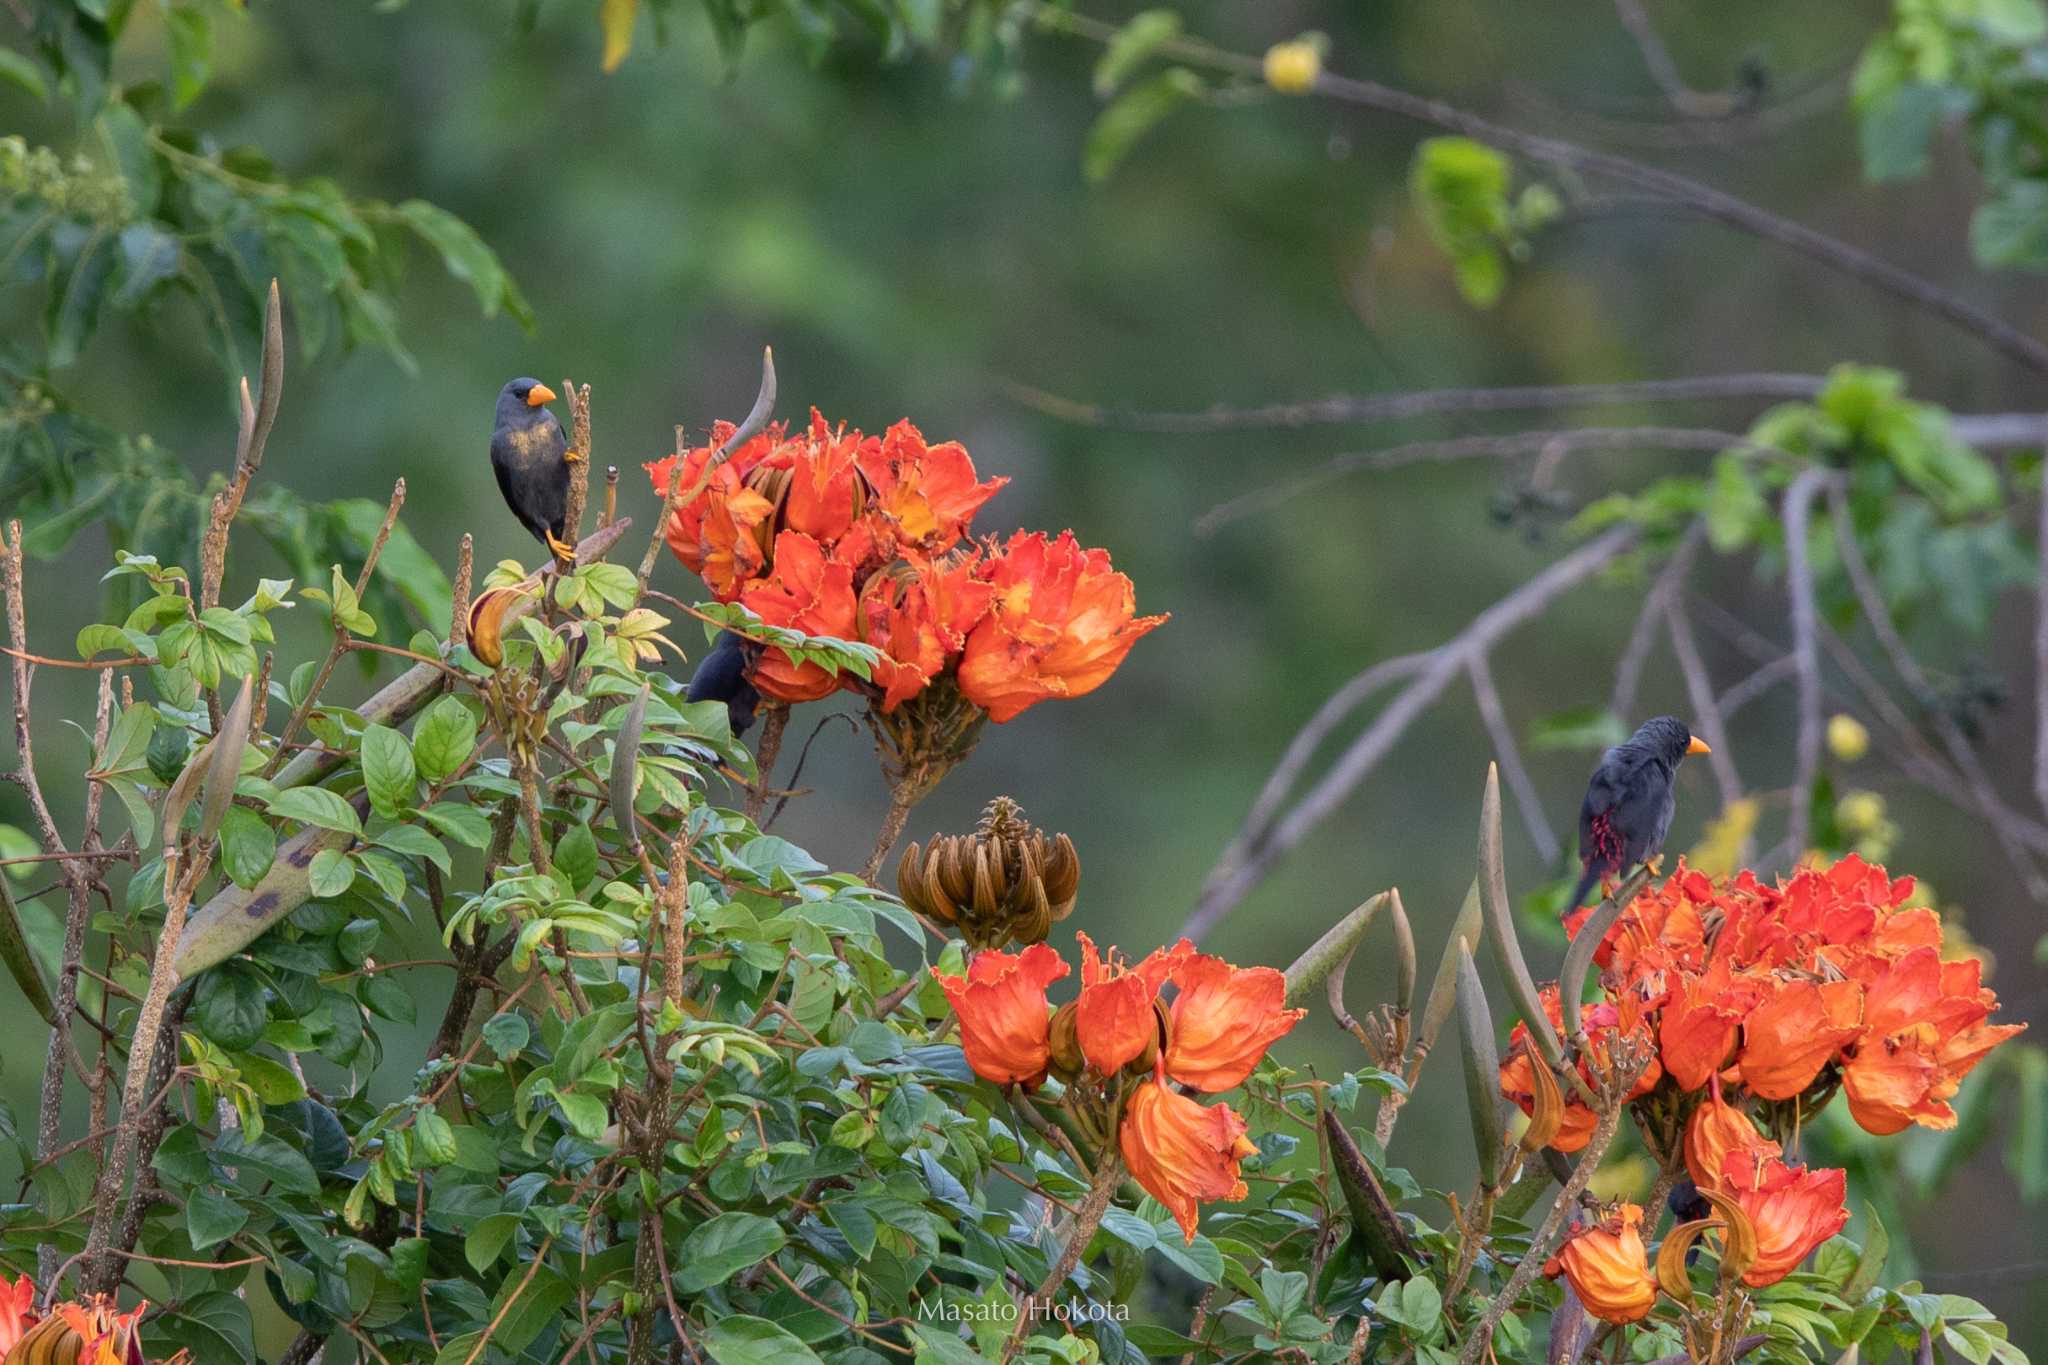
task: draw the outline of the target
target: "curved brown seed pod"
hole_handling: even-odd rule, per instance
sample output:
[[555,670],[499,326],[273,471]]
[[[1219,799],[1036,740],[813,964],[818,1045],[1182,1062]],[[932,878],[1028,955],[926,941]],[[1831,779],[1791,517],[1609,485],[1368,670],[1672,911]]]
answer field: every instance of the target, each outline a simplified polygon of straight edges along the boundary
[[1668,1296],[1689,1309],[1694,1303],[1693,1287],[1686,1263],[1687,1256],[1702,1234],[1711,1229],[1724,1229],[1729,1225],[1722,1219],[1700,1219],[1681,1224],[1668,1234],[1661,1245],[1656,1260],[1656,1275],[1659,1285]]
[[975,845],[973,856],[973,890],[972,903],[975,911],[984,916],[992,916],[1001,913],[1001,888],[997,885],[996,875],[990,864],[986,845]]
[[1560,1130],[1565,1111],[1565,1103],[1554,1074],[1540,1056],[1531,1055],[1529,1059],[1532,1078],[1533,1114],[1519,1141],[1522,1151],[1532,1153],[1550,1145]]
[[1724,1244],[1721,1260],[1721,1278],[1724,1285],[1737,1280],[1754,1265],[1759,1252],[1754,1225],[1746,1213],[1735,1201],[1724,1194],[1709,1190],[1700,1190],[1701,1195],[1707,1200],[1724,1223]]

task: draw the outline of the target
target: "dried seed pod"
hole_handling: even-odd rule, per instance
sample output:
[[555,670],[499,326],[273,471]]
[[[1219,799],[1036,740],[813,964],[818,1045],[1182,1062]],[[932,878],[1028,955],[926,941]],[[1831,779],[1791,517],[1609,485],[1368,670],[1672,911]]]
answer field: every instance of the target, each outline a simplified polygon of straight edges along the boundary
[[1000,796],[988,805],[974,834],[933,837],[926,845],[911,844],[898,864],[898,890],[906,904],[936,922],[958,928],[972,948],[998,948],[1009,942],[1024,945],[1044,941],[1054,924],[1072,911],[1078,889],[1080,863],[1071,841],[1063,834],[1049,835],[1030,826],[1015,802]]
[[1524,1153],[1532,1153],[1550,1145],[1560,1129],[1565,1112],[1565,1103],[1555,1076],[1548,1065],[1539,1056],[1531,1055],[1529,1059],[1532,1078],[1533,1110],[1530,1120],[1518,1142]]
[[1729,1225],[1722,1219],[1698,1219],[1681,1224],[1668,1233],[1661,1245],[1656,1259],[1655,1272],[1660,1287],[1669,1297],[1689,1309],[1694,1303],[1693,1287],[1687,1269],[1687,1257],[1700,1236],[1710,1229],[1724,1229]]

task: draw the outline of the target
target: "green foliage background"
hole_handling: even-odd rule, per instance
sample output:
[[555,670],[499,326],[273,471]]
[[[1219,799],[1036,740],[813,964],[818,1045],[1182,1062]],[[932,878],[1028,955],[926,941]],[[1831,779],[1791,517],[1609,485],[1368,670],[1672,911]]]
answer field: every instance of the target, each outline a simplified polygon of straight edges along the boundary
[[[1175,613],[1101,694],[991,729],[974,760],[915,815],[911,834],[965,827],[986,796],[1007,791],[1082,848],[1090,932],[1142,949],[1172,932],[1277,751],[1317,701],[1369,660],[1432,645],[1555,554],[1562,531],[1496,523],[1497,468],[1435,465],[1351,478],[1203,539],[1191,527],[1209,506],[1348,448],[1474,429],[1455,420],[1401,431],[1136,436],[1063,424],[1012,401],[1006,379],[1110,404],[1186,409],[1373,390],[1884,363],[1908,373],[1911,393],[1963,412],[2039,409],[2039,383],[1974,343],[1810,263],[1703,223],[1623,212],[1555,222],[1509,270],[1491,311],[1475,311],[1408,195],[1416,129],[1316,100],[1182,107],[1097,185],[1084,174],[1095,47],[1027,35],[1020,62],[887,49],[843,13],[844,42],[820,49],[787,17],[752,27],[739,54],[695,5],[651,6],[630,59],[607,77],[590,5],[271,3],[201,8],[214,38],[201,90],[185,20],[139,5],[113,65],[117,82],[168,81],[160,112],[228,147],[251,143],[320,211],[279,218],[273,195],[222,181],[233,203],[175,206],[201,269],[249,273],[244,212],[318,266],[332,244],[352,282],[286,279],[294,335],[287,397],[260,486],[379,505],[402,474],[413,540],[444,566],[468,529],[482,565],[532,548],[498,503],[483,456],[492,396],[515,373],[593,384],[597,461],[621,466],[622,507],[645,524],[653,503],[637,464],[746,405],[760,344],[775,344],[787,418],[811,404],[872,431],[905,414],[1013,480],[1004,514],[1110,546],[1148,609]],[[1850,77],[1891,7],[1736,2],[1658,12],[1681,67],[1703,89],[1733,84],[1744,61],[1768,70],[1767,105],[1836,81],[1844,91],[1767,142],[1639,152],[1844,236],[1988,306],[2033,335],[2048,333],[2048,294],[2017,267],[2040,265],[2038,144],[1996,116],[2038,105],[2038,80],[1974,36],[1942,66],[1927,56],[1951,6],[1910,6],[1894,43]],[[1274,4],[1188,6],[1188,28],[1249,53],[1312,27],[1330,35],[1330,63],[1590,141],[1666,115],[1609,5]],[[90,332],[47,310],[45,280],[0,281],[0,382],[11,423],[42,401],[25,387],[48,322],[63,400],[131,442],[101,496],[196,538],[202,500],[175,490],[148,509],[143,436],[202,481],[228,466],[235,399],[219,358],[253,365],[254,310],[178,293]],[[1233,916],[1213,942],[1236,960],[1283,963],[1365,891],[1398,882],[1431,957],[1468,876],[1472,782],[1490,752],[1476,715],[1455,699],[1412,730],[1392,765]],[[1998,1150],[2017,1118],[1990,1096],[1981,1148],[1939,1150],[1916,1135],[1895,1178],[1928,1279],[1986,1301],[2041,1350],[2039,1206],[2022,1203]],[[2039,917],[1971,818],[1899,791],[1894,859],[1967,907],[2013,1017],[2040,1019]],[[1516,639],[1494,666],[1515,725],[1605,697],[1636,595],[1593,587]],[[867,742],[836,726],[820,736],[783,832],[835,866],[858,864],[882,801]],[[106,533],[94,525],[32,568],[32,637],[53,655],[100,609]],[[318,513],[281,498],[260,508],[274,558],[233,562],[229,587],[361,554],[363,506]],[[0,85],[0,129],[108,165],[133,152],[133,128],[80,135],[71,98]],[[2028,678],[2029,604],[2007,594],[1979,638],[1927,614],[1914,637],[1932,656]],[[1403,1147],[1424,1183],[1462,1178],[1461,1141],[1433,1168],[1428,1132],[1458,1124],[1454,1086],[1435,1084],[1405,1119]],[[1789,706],[1746,709],[1734,735],[1753,783],[1789,778]],[[1576,503],[1645,482],[1685,455],[1577,456],[1564,478]],[[2030,727],[2017,702],[1989,716],[1993,775],[2026,791]],[[105,476],[82,462],[71,486],[0,488],[35,523],[81,504]],[[1563,825],[1588,759],[1571,750],[1535,754],[1535,779]],[[1714,596],[1767,628],[1783,620],[1779,588],[1724,570]],[[147,289],[159,244],[110,234],[111,290]],[[1690,844],[1714,804],[1705,773],[1687,772],[1673,847]],[[1288,1047],[1335,1070],[1354,1064],[1338,1032],[1315,1018]],[[1684,689],[1661,660],[1644,691],[1645,710],[1684,710]],[[44,671],[40,705],[88,713],[77,679]],[[458,231],[416,199],[468,223],[517,287],[499,280]],[[28,1113],[34,1070],[9,1056],[0,1085]],[[1718,643],[1707,661],[1725,686],[1749,666]],[[1354,989],[1383,994],[1388,973],[1361,961]],[[45,743],[44,760],[85,756],[76,738]],[[1534,879],[1534,856],[1511,829],[1510,857]],[[1942,132],[1928,108],[1970,120],[1963,136]],[[1742,430],[1762,403],[1711,414]],[[23,823],[7,788],[0,821]]]

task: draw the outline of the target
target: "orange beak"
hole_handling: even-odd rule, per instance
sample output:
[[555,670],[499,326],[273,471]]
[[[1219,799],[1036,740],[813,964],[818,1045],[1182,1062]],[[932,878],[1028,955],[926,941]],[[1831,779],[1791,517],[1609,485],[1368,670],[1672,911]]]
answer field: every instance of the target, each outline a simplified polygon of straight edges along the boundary
[[1700,755],[1712,753],[1710,746],[1695,735],[1690,741],[1687,751],[1687,755]]
[[536,407],[555,401],[557,397],[555,392],[543,384],[535,384],[529,391],[526,401],[529,406]]

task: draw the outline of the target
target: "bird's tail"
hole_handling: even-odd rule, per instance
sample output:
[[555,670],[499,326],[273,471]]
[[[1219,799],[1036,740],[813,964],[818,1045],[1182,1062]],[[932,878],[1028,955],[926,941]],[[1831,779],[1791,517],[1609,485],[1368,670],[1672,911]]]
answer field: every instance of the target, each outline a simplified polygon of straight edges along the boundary
[[1586,894],[1599,879],[1600,873],[1589,861],[1570,898],[1563,907],[1563,914],[1568,916],[1583,904]]

